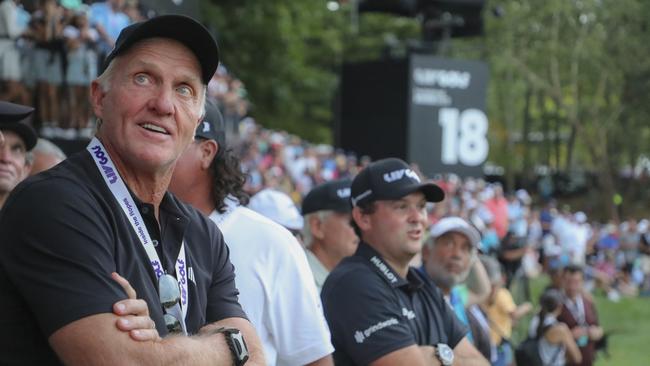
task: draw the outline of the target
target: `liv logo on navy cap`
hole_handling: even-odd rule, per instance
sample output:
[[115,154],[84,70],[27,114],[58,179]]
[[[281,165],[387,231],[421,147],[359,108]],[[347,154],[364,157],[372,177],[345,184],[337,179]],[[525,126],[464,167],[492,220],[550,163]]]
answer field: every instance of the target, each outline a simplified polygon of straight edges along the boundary
[[396,158],[388,158],[373,162],[366,167],[354,178],[351,188],[351,201],[354,206],[378,200],[396,200],[414,192],[419,191],[423,193],[428,202],[438,202],[444,200],[444,193],[442,189],[433,183],[421,183],[420,177],[410,168],[406,162]]

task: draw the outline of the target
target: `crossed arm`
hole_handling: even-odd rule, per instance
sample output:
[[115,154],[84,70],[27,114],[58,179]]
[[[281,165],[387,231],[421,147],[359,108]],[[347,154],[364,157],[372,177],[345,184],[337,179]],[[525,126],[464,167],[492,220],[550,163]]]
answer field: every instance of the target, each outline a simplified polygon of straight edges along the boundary
[[[372,366],[384,366],[401,364],[406,365],[431,366],[437,366],[441,365],[437,357],[433,346],[419,346],[413,345],[390,353],[382,357],[371,363]],[[454,360],[453,365],[462,366],[489,366],[489,363],[471,343],[464,337],[454,349]]]
[[200,331],[198,335],[190,337],[182,336],[171,336],[161,339],[153,326],[153,320],[149,319],[146,301],[136,299],[136,293],[126,280],[114,273],[113,278],[125,288],[129,298],[114,304],[114,314],[105,313],[89,316],[66,325],[51,335],[49,339],[50,344],[65,365],[104,365],[127,364],[150,365],[225,365],[229,366],[233,364],[231,353],[222,334],[211,334],[209,330],[223,326],[238,328],[244,334],[250,353],[250,358],[247,365],[265,365],[261,344],[252,326],[247,320],[240,318],[227,318],[205,326]]

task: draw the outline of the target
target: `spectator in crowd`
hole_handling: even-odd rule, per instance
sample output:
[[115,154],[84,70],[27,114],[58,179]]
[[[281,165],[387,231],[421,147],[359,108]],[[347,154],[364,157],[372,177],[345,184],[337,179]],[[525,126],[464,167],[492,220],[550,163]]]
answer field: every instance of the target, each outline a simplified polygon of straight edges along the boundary
[[[466,221],[459,217],[444,217],[431,227],[429,239],[425,243],[422,252],[423,265],[421,269],[425,276],[430,280],[440,289],[461,322],[470,327],[470,320],[467,308],[482,303],[490,293],[490,283],[486,271],[482,264],[477,258],[477,249],[480,242],[480,233]],[[476,345],[475,338],[483,337],[484,333],[474,334],[470,331],[467,338]],[[484,355],[490,358],[489,346]],[[477,329],[475,326],[469,329]]]
[[27,177],[31,168],[31,160],[29,156],[29,151],[36,145],[36,134],[24,121],[27,117],[31,115],[34,109],[26,106],[0,101],[0,210],[6,201],[9,194],[16,186],[20,182]]
[[639,255],[639,248],[641,239],[641,235],[637,229],[637,222],[635,218],[631,218],[624,223],[622,232],[620,237],[621,259],[618,261],[622,266],[627,263],[633,263]]
[[90,6],[90,17],[89,15],[90,24],[96,28],[100,37],[97,48],[100,65],[104,58],[110,51],[113,47],[118,36],[123,29],[131,23],[130,19],[124,12],[125,0],[108,0],[104,1],[96,2]]
[[540,311],[531,320],[529,331],[529,336],[538,340],[538,348],[540,358],[544,366],[564,366],[567,361],[573,363],[580,363],[582,358],[580,351],[575,341],[569,328],[564,323],[558,322],[557,318],[562,310],[562,293],[553,289],[544,292],[540,297],[539,301]]
[[239,161],[226,145],[223,119],[216,106],[208,102],[206,117],[197,129],[195,139],[177,162],[170,188],[179,198],[199,209],[220,228],[230,249],[230,258],[234,266],[242,306],[261,338],[268,365],[323,365],[332,364],[330,336],[322,311],[322,306],[311,276],[305,255],[300,245],[290,233],[279,225],[243,206],[248,202],[248,194],[243,191],[245,177],[241,170]]
[[51,168],[55,166],[67,158],[66,157],[65,153],[56,145],[50,141],[42,138],[39,138],[32,152],[32,163],[30,175],[34,175]]
[[493,217],[493,225],[500,239],[504,238],[509,229],[508,208],[508,202],[504,196],[502,186],[499,184],[494,184],[484,191],[486,196],[485,207],[489,210]]
[[78,136],[83,137],[89,137],[91,129],[87,126],[91,117],[89,105],[86,100],[89,92],[88,85],[97,75],[97,55],[95,51],[95,45],[99,38],[99,34],[95,28],[91,26],[84,11],[79,11],[74,14],[70,22],[63,30],[67,52],[67,67],[65,76],[68,89],[68,121],[62,125],[66,130],[62,137],[72,139]]
[[11,101],[25,104],[29,103],[29,96],[25,87],[22,83],[23,70],[21,66],[21,54],[16,45],[17,40],[25,30],[18,21],[18,13],[19,9],[16,1],[12,0],[3,0],[0,4],[0,80],[3,82],[4,90],[0,95],[0,100],[7,101]]
[[420,271],[409,267],[409,262],[421,250],[427,224],[425,207],[427,202],[440,202],[444,197],[443,191],[433,183],[424,183],[406,163],[398,159],[390,158],[371,163],[353,179],[351,191],[353,225],[361,240],[355,255],[342,260],[326,279],[321,295],[326,316],[331,330],[336,365],[422,365],[429,364],[452,365],[487,365],[488,363],[466,338],[467,329],[454,315],[437,288],[427,281]]
[[62,31],[64,26],[63,10],[56,0],[43,0],[40,9],[33,14],[31,34],[34,36],[35,46],[33,53],[33,69],[36,77],[39,103],[38,110],[43,126],[41,133],[46,137],[50,137],[59,132],[61,117],[59,106],[60,101],[59,90],[63,80],[63,60],[65,53]]
[[[124,29],[107,61],[106,71],[90,85],[93,109],[102,122],[88,149],[74,155],[56,167],[21,184],[7,201],[0,219],[0,284],[2,324],[0,357],[3,364],[144,364],[241,365],[249,357],[249,364],[265,364],[260,343],[238,302],[233,267],[228,258],[228,249],[218,229],[196,210],[182,203],[166,191],[176,160],[191,142],[203,111],[206,86],[218,64],[218,46],[206,28],[190,18],[177,15],[157,17]],[[114,271],[122,274],[146,303],[161,339],[137,342],[115,325],[120,317],[112,313],[113,305],[126,298],[124,288],[110,276]]]
[[583,271],[581,267],[573,265],[565,267],[563,276],[564,302],[561,312],[557,319],[564,323],[569,327],[576,342],[580,349],[582,361],[570,363],[584,366],[593,365],[595,358],[595,343],[601,339],[604,334],[603,329],[599,325],[597,313],[594,303],[589,297],[583,295],[584,290],[583,286],[584,282]]
[[343,258],[353,255],[358,245],[358,238],[350,224],[351,218],[350,189],[351,179],[342,179],[324,183],[311,190],[305,197],[302,203],[302,212],[305,222],[302,233],[303,242],[306,249],[307,258],[317,287],[320,292],[327,276]]
[[490,334],[492,342],[497,348],[497,355],[496,360],[491,364],[495,366],[501,366],[510,365],[512,361],[512,349],[510,343],[510,338],[512,334],[513,325],[520,319],[531,311],[533,306],[528,301],[520,305],[516,304],[509,290],[504,285],[503,275],[499,263],[491,258],[487,257],[482,259],[491,283],[491,291],[486,301],[482,304],[482,308],[486,315],[489,321],[491,330]]

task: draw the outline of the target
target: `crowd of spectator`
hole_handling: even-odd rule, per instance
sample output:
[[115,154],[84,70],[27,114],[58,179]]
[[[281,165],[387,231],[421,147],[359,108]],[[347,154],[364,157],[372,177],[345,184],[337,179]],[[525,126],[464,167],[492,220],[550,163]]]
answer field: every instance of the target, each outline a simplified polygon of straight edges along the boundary
[[93,121],[88,100],[90,82],[97,76],[105,56],[112,48],[119,32],[130,23],[143,19],[148,10],[141,6],[137,0],[108,0],[104,1],[58,0],[3,0],[0,4],[0,79],[3,83],[0,99],[27,105],[34,105],[38,111],[34,119],[44,137],[69,139],[88,138],[92,135]]
[[[481,252],[500,257],[509,280],[519,268],[531,276],[543,270],[551,273],[570,264],[585,266],[587,286],[601,289],[612,300],[616,301],[621,296],[633,296],[650,293],[650,235],[648,219],[632,217],[621,223],[601,223],[589,220],[587,214],[581,211],[573,211],[567,206],[558,207],[557,201],[536,203],[531,194],[522,188],[506,195],[500,183],[489,183],[482,179],[468,178],[462,179],[452,173],[431,178],[445,190],[447,199],[429,207],[429,217],[431,225],[444,216],[460,216],[471,222],[482,233]],[[324,144],[314,145],[286,132],[265,129],[249,117],[239,123],[238,142],[233,147],[241,158],[244,171],[248,174],[247,191],[253,194],[267,187],[285,192],[297,203],[315,186],[329,180],[352,177],[371,161],[366,155],[362,157]]]

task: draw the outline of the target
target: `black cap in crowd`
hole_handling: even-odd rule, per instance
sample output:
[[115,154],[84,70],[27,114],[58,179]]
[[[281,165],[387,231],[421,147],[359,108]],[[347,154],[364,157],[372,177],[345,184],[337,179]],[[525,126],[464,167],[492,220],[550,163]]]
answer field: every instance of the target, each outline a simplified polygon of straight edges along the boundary
[[396,158],[388,158],[373,162],[363,169],[359,173],[353,180],[351,188],[351,200],[353,205],[357,206],[364,203],[379,200],[396,200],[414,192],[419,191],[423,193],[427,201],[432,202],[438,202],[444,200],[444,193],[442,189],[433,183],[422,183],[418,175],[410,168],[406,162]]
[[28,117],[34,110],[34,108],[26,106],[3,101],[0,101],[0,130],[5,130],[12,131],[19,135],[24,141],[28,151],[32,149],[36,144],[37,140],[37,136],[34,130],[28,125],[22,122],[21,121]]
[[209,99],[206,103],[206,112],[202,122],[198,125],[194,137],[211,140],[215,140],[219,145],[220,149],[225,146],[225,126],[223,117],[218,107]]
[[319,211],[330,210],[338,212],[347,212],[351,211],[350,198],[351,179],[341,179],[324,183],[312,189],[304,198],[302,204],[302,214],[305,215]]
[[178,41],[190,49],[196,56],[202,68],[202,81],[207,85],[217,68],[219,61],[219,56],[218,47],[216,41],[205,27],[193,19],[189,17],[181,15],[162,15],[140,22],[134,23],[128,26],[121,31],[117,39],[113,49],[106,58],[103,64],[103,70],[105,70],[113,59],[128,50],[131,46],[139,41],[150,38],[160,37],[173,39]]

